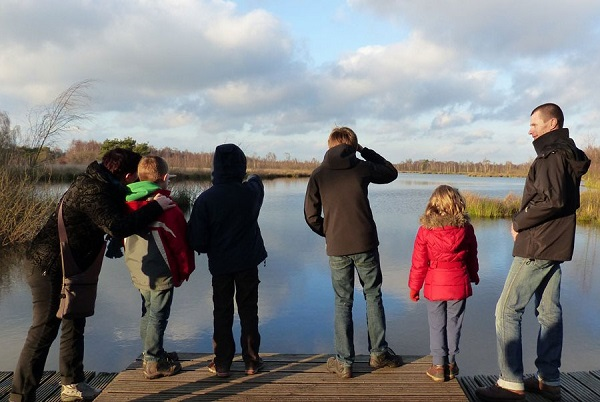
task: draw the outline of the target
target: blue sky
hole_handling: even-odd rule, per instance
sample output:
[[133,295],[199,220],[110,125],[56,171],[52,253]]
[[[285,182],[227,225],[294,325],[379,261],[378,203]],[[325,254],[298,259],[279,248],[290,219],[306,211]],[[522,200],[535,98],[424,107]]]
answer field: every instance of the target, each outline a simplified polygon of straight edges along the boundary
[[280,159],[320,160],[325,151],[327,135],[336,124],[354,128],[362,145],[376,150],[393,162],[424,159],[465,161],[526,162],[534,156],[528,129],[530,111],[540,103],[555,102],[562,106],[566,116],[565,125],[580,146],[594,145],[600,126],[600,3],[595,0],[558,1],[522,0],[330,0],[326,1],[274,0],[221,1],[217,0],[3,0],[0,6],[0,110],[10,115],[12,126],[21,125],[22,143],[28,142],[29,112],[49,103],[72,84],[90,79],[94,81],[87,91],[90,118],[57,138],[56,145],[65,149],[73,139],[96,140],[131,137],[154,146],[201,152],[212,151],[219,143],[236,142],[251,156],[264,156],[271,151]]

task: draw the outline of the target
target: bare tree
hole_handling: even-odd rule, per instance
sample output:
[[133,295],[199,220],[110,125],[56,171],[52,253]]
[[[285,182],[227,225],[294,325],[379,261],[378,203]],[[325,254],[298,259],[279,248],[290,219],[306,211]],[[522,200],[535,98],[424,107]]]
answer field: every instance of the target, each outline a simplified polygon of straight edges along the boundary
[[43,149],[54,145],[54,141],[61,136],[64,132],[78,128],[77,123],[90,117],[85,111],[87,108],[89,100],[86,90],[90,87],[93,82],[92,80],[85,80],[74,84],[62,93],[49,105],[35,111],[31,112],[29,116],[31,143],[33,154],[30,160],[31,168],[41,162],[40,159]]

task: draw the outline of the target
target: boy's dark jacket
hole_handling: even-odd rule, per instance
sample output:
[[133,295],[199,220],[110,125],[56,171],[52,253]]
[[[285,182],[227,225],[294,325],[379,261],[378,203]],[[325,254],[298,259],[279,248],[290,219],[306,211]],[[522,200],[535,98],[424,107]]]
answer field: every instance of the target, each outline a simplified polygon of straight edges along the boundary
[[370,183],[382,184],[389,183],[396,179],[398,174],[394,166],[374,151],[366,148],[362,148],[361,155],[365,160],[361,160],[356,157],[356,150],[350,146],[342,144],[329,149],[326,153],[322,164],[312,172],[307,188],[304,207],[305,221],[314,232],[326,238],[327,254],[331,256],[350,255],[374,250],[379,244],[376,227],[368,198],[368,187]]
[[224,144],[216,148],[213,161],[212,186],[200,194],[195,202],[188,223],[188,237],[190,246],[199,253],[207,253],[209,269],[212,275],[229,274],[253,268],[266,259],[267,255],[258,223],[258,219],[264,196],[264,187],[259,176],[250,174],[247,181],[243,182],[246,172],[246,158],[242,150],[234,144]]
[[520,211],[513,218],[513,228],[518,232],[513,249],[513,256],[536,259],[559,261],[570,261],[573,253],[576,222],[576,211],[580,205],[580,194],[579,189],[582,176],[587,172],[590,162],[585,153],[577,148],[569,135],[568,129],[562,128],[547,133],[537,138],[533,143],[537,156],[530,168],[525,184]]
[[[78,176],[63,196],[63,217],[70,247],[76,262],[81,269],[86,269],[94,261],[102,246],[105,234],[120,238],[127,237],[154,220],[164,211],[157,202],[152,202],[146,207],[128,215],[125,210],[125,197],[128,190],[104,166],[97,162],[93,162],[87,167],[86,172]],[[26,255],[37,268],[48,274],[62,276],[60,257],[57,214],[57,209],[51,216],[32,241]]]

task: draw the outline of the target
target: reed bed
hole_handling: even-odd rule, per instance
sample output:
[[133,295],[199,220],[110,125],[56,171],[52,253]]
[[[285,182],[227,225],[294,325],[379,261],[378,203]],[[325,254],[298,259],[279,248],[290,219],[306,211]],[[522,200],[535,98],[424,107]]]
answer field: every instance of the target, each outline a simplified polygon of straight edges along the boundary
[[[463,194],[467,204],[467,211],[471,217],[497,219],[510,218],[519,211],[521,198],[511,193],[503,199],[496,199],[467,192]],[[587,189],[581,193],[580,207],[577,212],[577,222],[584,224],[600,225],[600,190],[596,189]]]
[[520,197],[510,193],[503,199],[497,199],[478,195],[473,193],[465,192],[463,195],[465,199],[468,213],[471,217],[500,219],[501,218],[511,218],[515,213],[519,211],[520,205]]

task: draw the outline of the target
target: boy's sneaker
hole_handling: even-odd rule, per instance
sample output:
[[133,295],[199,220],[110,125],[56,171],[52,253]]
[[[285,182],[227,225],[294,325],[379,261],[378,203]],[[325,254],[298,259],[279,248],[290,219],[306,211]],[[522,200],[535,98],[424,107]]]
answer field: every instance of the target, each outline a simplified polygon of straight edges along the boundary
[[246,362],[245,363],[245,373],[248,375],[253,375],[257,373],[264,368],[264,363],[263,359],[259,357],[257,360],[250,360]]
[[446,374],[447,366],[445,365],[431,365],[431,366],[426,372],[427,376],[429,376],[433,381],[438,382],[444,382],[446,379]]
[[340,378],[344,379],[348,379],[352,377],[352,366],[345,366],[340,363],[335,357],[330,357],[327,361],[327,367],[328,371],[332,373],[336,373]]
[[61,401],[69,401],[67,402],[92,400],[101,393],[102,390],[91,386],[85,382],[76,383],[67,385],[62,385],[61,396]]
[[143,372],[145,379],[154,379],[162,377],[169,376],[173,375],[181,371],[181,365],[178,361],[174,361],[167,357],[163,357],[157,361],[146,361],[146,362]]
[[[179,358],[177,352],[166,352],[166,350],[162,356],[173,361],[179,361]],[[145,358],[143,356],[142,364],[142,368],[145,369],[146,367],[147,360],[143,359]]]
[[458,363],[450,363],[448,366],[448,376],[450,380],[454,379],[459,373],[459,368],[457,364]]
[[549,400],[554,401],[561,401],[561,390],[560,386],[554,386],[548,385],[544,383],[535,376],[524,379],[524,383],[525,391],[538,394]]
[[208,367],[208,371],[212,373],[217,375],[218,377],[225,378],[230,376],[230,371],[226,371],[221,369],[217,369],[217,367],[214,361],[214,360],[209,363]]
[[371,355],[369,363],[370,366],[377,369],[385,367],[400,367],[403,363],[401,356],[396,355],[389,347],[383,354],[377,355]]

